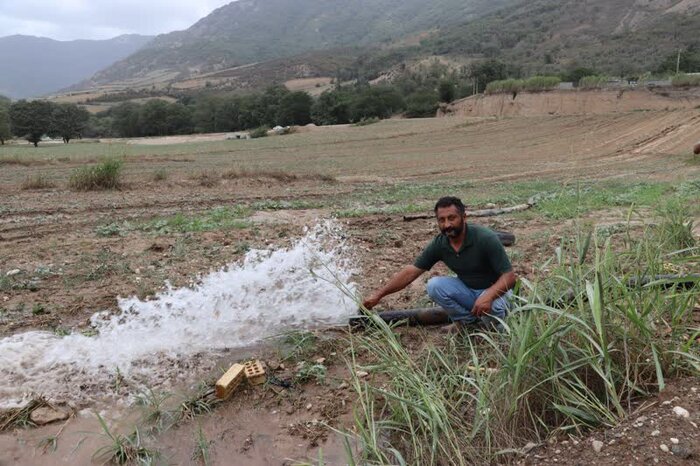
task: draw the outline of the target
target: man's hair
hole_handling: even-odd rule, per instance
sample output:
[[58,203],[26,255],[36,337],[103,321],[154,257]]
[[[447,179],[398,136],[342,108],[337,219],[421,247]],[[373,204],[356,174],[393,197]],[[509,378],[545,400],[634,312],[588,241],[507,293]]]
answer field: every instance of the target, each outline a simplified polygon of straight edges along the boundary
[[434,212],[437,212],[438,208],[442,208],[452,206],[456,207],[460,214],[464,215],[466,210],[464,205],[460,199],[456,197],[451,196],[447,196],[439,199],[435,205]]

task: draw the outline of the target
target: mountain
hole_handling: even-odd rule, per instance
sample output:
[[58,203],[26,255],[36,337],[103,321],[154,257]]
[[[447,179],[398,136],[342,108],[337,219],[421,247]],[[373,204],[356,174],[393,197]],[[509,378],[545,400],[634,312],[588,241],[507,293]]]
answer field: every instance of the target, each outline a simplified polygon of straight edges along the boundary
[[518,2],[475,20],[450,27],[422,42],[421,52],[428,54],[479,57],[494,57],[511,64],[519,65],[524,75],[539,73],[556,72],[566,67],[587,66],[614,75],[655,70],[663,60],[681,51],[700,53],[700,0],[528,0]]
[[160,35],[140,51],[98,73],[80,87],[90,87],[117,81],[134,81],[149,75],[169,75],[176,71],[179,79],[202,73],[208,73],[251,63],[293,56],[315,50],[362,46],[388,41],[416,32],[453,25],[475,18],[514,2],[513,0],[367,0],[240,0],[219,8],[186,30]]
[[87,40],[57,41],[52,39],[21,35],[0,37],[0,94],[13,98],[37,97],[53,92],[90,77],[96,72],[117,61],[131,55],[150,41],[153,37],[137,35],[122,35],[109,40]]

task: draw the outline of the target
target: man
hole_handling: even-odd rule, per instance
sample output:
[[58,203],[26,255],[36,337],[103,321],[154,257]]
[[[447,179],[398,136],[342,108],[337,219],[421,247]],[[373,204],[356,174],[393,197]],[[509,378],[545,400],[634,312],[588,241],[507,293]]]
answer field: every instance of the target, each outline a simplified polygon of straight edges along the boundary
[[464,203],[457,197],[442,197],[436,204],[434,210],[440,232],[427,246],[414,263],[405,267],[393,276],[386,285],[373,292],[363,303],[365,309],[372,309],[385,296],[402,290],[436,263],[442,260],[458,277],[434,277],[427,282],[427,291],[430,298],[447,311],[452,324],[447,330],[458,330],[467,327],[494,323],[493,316],[503,319],[508,312],[516,277],[503,246],[495,233],[487,228],[467,224]]

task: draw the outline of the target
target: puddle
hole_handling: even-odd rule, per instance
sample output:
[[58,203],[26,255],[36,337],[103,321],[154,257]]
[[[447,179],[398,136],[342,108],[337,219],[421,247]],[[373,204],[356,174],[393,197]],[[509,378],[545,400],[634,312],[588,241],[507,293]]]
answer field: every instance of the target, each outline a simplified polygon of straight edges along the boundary
[[99,311],[91,317],[97,336],[76,334],[61,337],[48,332],[34,331],[14,335],[0,340],[0,408],[20,405],[32,394],[42,394],[55,401],[83,401],[102,397],[118,377],[131,387],[156,386],[169,387],[175,379],[212,369],[216,356],[230,349],[253,345],[268,337],[291,329],[325,326],[344,323],[357,307],[347,293],[353,294],[356,288],[350,281],[353,270],[350,252],[344,243],[338,225],[330,220],[316,226],[289,248],[274,250],[251,250],[242,261],[204,275],[192,287],[167,289],[148,302],[133,297],[119,300],[120,313],[114,316]]

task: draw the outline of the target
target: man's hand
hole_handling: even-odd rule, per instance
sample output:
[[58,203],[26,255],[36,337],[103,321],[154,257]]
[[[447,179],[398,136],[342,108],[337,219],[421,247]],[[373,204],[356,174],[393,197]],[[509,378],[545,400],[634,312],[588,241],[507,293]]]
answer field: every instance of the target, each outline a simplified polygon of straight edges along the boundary
[[363,301],[363,306],[368,310],[370,310],[378,304],[381,299],[381,296],[375,293],[370,296]]
[[477,317],[481,317],[490,314],[493,302],[493,299],[485,293],[482,293],[477,299],[472,310],[472,314]]

